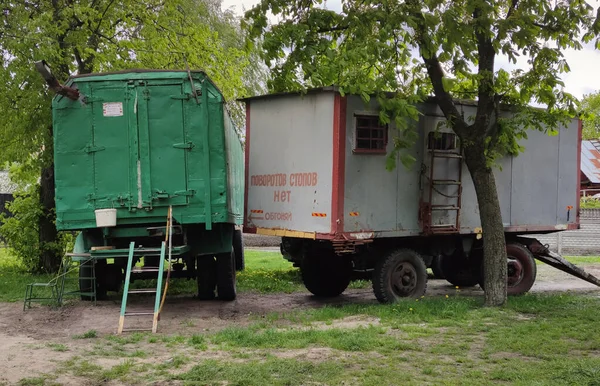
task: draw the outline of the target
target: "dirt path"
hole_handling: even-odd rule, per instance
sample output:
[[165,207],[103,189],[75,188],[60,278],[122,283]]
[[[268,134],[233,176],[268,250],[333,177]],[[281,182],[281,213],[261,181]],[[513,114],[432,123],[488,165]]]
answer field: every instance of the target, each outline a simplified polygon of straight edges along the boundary
[[[23,378],[51,370],[60,362],[72,357],[78,346],[89,344],[86,340],[73,340],[73,335],[95,330],[100,335],[116,333],[119,314],[120,299],[115,297],[94,306],[86,302],[76,301],[58,310],[52,310],[46,307],[39,307],[23,312],[21,303],[0,303],[0,371],[0,384],[5,383],[13,384]],[[252,293],[241,293],[235,302],[221,302],[217,301],[201,302],[188,297],[168,298],[160,322],[160,331],[172,334],[178,333],[188,335],[218,330],[231,325],[243,326],[252,322],[254,316],[264,316],[270,313],[320,307],[330,304],[346,304],[350,303],[377,304],[370,289],[348,291],[338,298],[326,300],[315,299],[307,292],[300,293],[263,295]],[[545,265],[538,268],[538,278],[531,293],[563,291],[600,293],[599,288]],[[455,295],[458,290],[443,280],[430,280],[426,296]],[[141,299],[131,299],[133,307],[151,309],[154,300],[148,297]],[[477,287],[460,289],[461,296],[480,296],[484,293]],[[70,352],[61,352],[50,349],[53,344],[69,344]],[[600,264],[585,266],[586,271],[600,277]],[[129,319],[126,321],[139,327],[151,324],[148,319],[139,322]]]

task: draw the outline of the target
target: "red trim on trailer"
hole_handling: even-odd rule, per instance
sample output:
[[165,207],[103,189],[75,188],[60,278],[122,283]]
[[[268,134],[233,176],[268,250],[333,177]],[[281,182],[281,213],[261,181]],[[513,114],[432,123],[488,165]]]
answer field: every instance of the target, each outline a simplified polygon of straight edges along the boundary
[[579,120],[578,129],[578,135],[577,158],[577,169],[576,173],[577,177],[577,182],[576,213],[576,222],[577,228],[574,229],[580,229],[580,211],[581,189],[581,155],[582,139],[582,135],[583,125],[582,120]]
[[257,228],[255,227],[248,227],[244,226],[243,232],[245,233],[252,234],[256,234],[257,232]]
[[243,233],[254,233],[257,231],[252,232],[246,228],[248,224],[248,201],[249,177],[249,168],[250,146],[250,103],[248,100],[246,103],[246,122],[245,145],[245,167],[244,174],[245,172],[244,195],[244,208]]
[[344,231],[344,195],[345,183],[346,123],[346,111],[347,99],[336,92],[334,99],[333,134],[333,160],[332,193],[331,228],[331,233],[335,235]]

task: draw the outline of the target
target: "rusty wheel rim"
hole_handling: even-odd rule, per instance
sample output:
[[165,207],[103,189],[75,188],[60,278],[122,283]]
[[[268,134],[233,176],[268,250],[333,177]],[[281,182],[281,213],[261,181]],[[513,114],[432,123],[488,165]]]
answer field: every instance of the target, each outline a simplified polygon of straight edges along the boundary
[[405,296],[409,295],[414,291],[416,287],[418,282],[416,269],[409,263],[404,262],[397,265],[391,276],[391,286],[393,290],[397,295],[401,296]]
[[524,271],[522,263],[515,257],[509,255],[507,266],[507,282],[508,286],[515,286],[519,284],[523,279],[524,275]]

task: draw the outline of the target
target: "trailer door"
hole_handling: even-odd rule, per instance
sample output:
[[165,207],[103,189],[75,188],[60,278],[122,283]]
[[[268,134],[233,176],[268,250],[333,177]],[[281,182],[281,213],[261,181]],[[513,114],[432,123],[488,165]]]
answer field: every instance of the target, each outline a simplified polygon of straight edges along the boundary
[[190,142],[186,142],[184,127],[183,105],[189,97],[184,94],[183,82],[172,84],[141,84],[137,87],[138,111],[139,161],[138,172],[144,205],[152,207],[175,205],[184,205],[188,203],[188,197],[193,193],[187,190],[186,165],[187,151],[191,150],[193,146]]
[[[94,191],[90,198],[95,208],[103,208],[135,205],[135,182],[130,179],[132,168],[132,159],[137,155],[131,155],[130,133],[132,120],[130,102],[127,97],[127,88],[114,86],[94,88],[92,98],[92,141],[85,147],[84,151],[89,154],[93,154],[93,181]],[[134,119],[133,124],[134,131],[136,126]]]

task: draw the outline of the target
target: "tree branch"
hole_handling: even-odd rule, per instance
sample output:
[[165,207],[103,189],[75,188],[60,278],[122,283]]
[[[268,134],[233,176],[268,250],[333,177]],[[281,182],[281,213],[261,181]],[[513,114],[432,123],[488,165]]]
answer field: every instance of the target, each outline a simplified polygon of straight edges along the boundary
[[325,33],[341,31],[347,30],[350,27],[346,26],[333,26],[335,27],[325,28],[321,28],[315,31],[317,33]]
[[519,3],[519,0],[512,0],[511,5],[508,11],[505,19],[509,19],[517,8]]
[[114,1],[115,0],[111,0],[104,10],[101,17],[95,30],[95,33],[98,34],[100,30],[101,25],[104,20],[104,18],[106,15],[111,6],[113,5]]
[[537,27],[541,29],[546,29],[550,31],[551,32],[560,32],[560,29],[556,27],[542,24],[537,22],[533,22],[532,24]]
[[481,130],[487,130],[491,120],[491,116],[494,109],[495,102],[494,95],[494,74],[495,50],[490,36],[486,35],[484,31],[477,25],[481,18],[484,17],[482,8],[476,8],[473,14],[475,25],[475,34],[477,41],[478,57],[478,73],[479,77],[478,94],[478,103],[476,116],[474,124],[475,128]]

